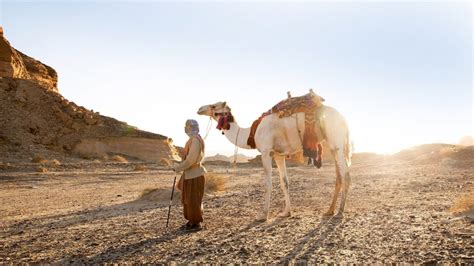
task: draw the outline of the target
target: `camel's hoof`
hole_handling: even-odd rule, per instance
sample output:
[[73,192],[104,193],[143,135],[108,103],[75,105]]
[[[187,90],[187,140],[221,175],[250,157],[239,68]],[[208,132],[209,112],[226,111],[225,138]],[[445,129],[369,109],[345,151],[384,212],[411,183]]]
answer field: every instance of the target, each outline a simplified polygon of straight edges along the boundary
[[322,217],[332,217],[334,215],[334,211],[328,211],[322,215],[324,216]]
[[335,216],[335,218],[342,219],[344,216],[343,212],[338,212]]
[[282,218],[292,217],[291,216],[291,212],[287,211],[286,211],[279,213],[277,217]]

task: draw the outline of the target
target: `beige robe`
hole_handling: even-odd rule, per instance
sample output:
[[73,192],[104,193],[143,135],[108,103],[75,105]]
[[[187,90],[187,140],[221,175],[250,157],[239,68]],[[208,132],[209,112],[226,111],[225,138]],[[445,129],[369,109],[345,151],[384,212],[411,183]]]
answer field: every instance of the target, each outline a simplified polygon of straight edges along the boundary
[[184,171],[184,179],[188,180],[194,178],[204,175],[207,171],[201,163],[204,157],[204,144],[199,138],[199,136],[192,136],[188,141],[185,147],[185,152],[187,152],[184,157],[184,160],[175,167],[175,171],[178,173]]

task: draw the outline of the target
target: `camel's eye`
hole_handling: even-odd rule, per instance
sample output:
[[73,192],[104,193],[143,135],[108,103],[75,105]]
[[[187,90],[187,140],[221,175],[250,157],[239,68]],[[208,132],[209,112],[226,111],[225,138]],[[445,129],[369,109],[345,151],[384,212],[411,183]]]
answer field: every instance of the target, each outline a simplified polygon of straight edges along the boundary
[[213,105],[212,104],[211,109],[215,109],[216,107],[217,106]]

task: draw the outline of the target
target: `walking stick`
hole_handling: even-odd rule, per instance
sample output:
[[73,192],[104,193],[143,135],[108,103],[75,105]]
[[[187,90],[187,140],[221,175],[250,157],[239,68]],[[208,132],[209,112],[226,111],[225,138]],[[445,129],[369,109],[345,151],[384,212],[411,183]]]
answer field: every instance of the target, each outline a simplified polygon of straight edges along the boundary
[[168,227],[169,222],[170,214],[172,203],[174,192],[175,186],[177,175],[177,173],[174,178],[173,186],[172,188],[172,192],[171,194],[169,206],[167,220],[166,227]]

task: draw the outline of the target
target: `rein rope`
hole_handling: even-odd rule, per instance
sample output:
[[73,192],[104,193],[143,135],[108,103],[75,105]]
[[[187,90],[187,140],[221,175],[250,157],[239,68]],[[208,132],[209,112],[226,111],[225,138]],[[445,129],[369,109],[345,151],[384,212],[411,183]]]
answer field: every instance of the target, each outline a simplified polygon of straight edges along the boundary
[[237,132],[237,135],[236,136],[234,145],[235,145],[234,154],[234,158],[233,165],[235,169],[237,164],[237,159],[238,149],[237,142],[240,131],[240,127]]
[[[218,122],[217,129],[222,130],[222,134],[224,134],[224,130],[229,130],[230,128],[230,123],[235,122],[234,118],[231,113],[230,110],[229,112],[215,113],[213,113],[213,116],[218,116]],[[240,132],[240,128],[239,126],[234,143],[235,148],[234,151],[234,159],[232,163],[235,170],[237,164],[237,160],[238,148],[237,143]],[[210,129],[210,127],[207,128]]]
[[208,124],[206,129],[206,133],[203,139],[204,139],[205,141],[208,136],[210,132],[212,125],[212,117],[209,117],[209,119]]

